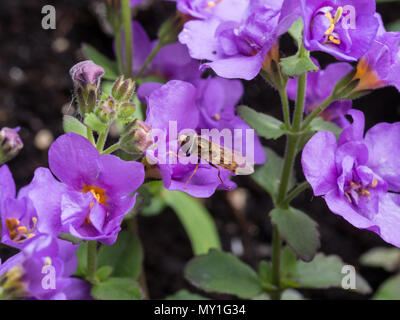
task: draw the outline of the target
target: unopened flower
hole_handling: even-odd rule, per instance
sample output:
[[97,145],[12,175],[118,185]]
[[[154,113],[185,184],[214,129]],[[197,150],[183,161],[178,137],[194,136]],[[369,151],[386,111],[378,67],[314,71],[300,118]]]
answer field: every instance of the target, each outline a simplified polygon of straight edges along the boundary
[[336,57],[337,59],[347,61],[356,61],[367,52],[375,38],[378,28],[378,20],[375,16],[376,8],[375,0],[355,1],[357,0],[317,0],[313,1],[303,0],[285,0],[283,6],[288,9],[282,14],[281,19],[291,17],[289,20],[293,21],[293,17],[302,17],[304,24],[304,44],[305,48],[311,51],[321,51],[326,52]]
[[137,162],[126,162],[113,155],[100,155],[94,146],[86,139],[74,133],[67,133],[57,139],[49,149],[49,165],[51,170],[58,179],[66,185],[67,189],[63,192],[61,202],[61,223],[64,231],[82,239],[99,241],[106,244],[114,243],[121,228],[121,223],[124,217],[134,205],[136,196],[135,192],[144,181],[144,170],[143,165]]
[[96,65],[93,61],[87,60],[79,63],[73,66],[70,70],[70,74],[73,81],[78,85],[84,87],[88,84],[98,86],[102,76],[104,75],[104,69],[100,66]]
[[[320,71],[309,73],[307,77],[307,82],[305,104],[305,113],[307,114],[311,112],[321,104],[326,99],[331,95],[337,82],[345,76],[353,69],[350,64],[341,62],[342,63],[334,63],[329,65],[324,69],[319,68]],[[349,123],[345,116],[352,106],[352,100],[342,100],[331,103],[320,115],[324,120],[333,122],[342,128],[348,125]],[[297,88],[298,79],[289,79],[287,87],[287,91],[289,99],[296,100]],[[318,60],[313,59],[314,63],[319,67]]]
[[121,137],[120,141],[120,145],[121,149],[128,153],[143,153],[154,143],[151,131],[151,127],[144,122],[140,120],[136,119],[136,120],[128,125],[125,129],[125,133]]
[[353,117],[353,123],[344,129],[337,141],[332,132],[322,131],[315,134],[304,148],[302,155],[302,165],[305,176],[314,191],[314,195],[323,197],[331,211],[341,216],[357,228],[371,230],[378,234],[386,241],[396,246],[400,246],[400,198],[398,194],[400,190],[400,163],[395,151],[400,149],[400,123],[380,123],[369,129],[364,138],[364,116],[362,112],[357,110],[350,110],[349,114]]
[[70,277],[75,271],[78,262],[75,253],[77,246],[65,241],[53,238],[50,236],[43,235],[33,240],[19,253],[15,255],[4,263],[0,265],[0,298],[7,299],[28,299],[51,300],[80,299],[90,299],[90,286],[81,280]]
[[5,127],[0,130],[0,164],[4,163],[10,160],[16,156],[23,147],[23,143],[18,134],[19,128],[12,129]]

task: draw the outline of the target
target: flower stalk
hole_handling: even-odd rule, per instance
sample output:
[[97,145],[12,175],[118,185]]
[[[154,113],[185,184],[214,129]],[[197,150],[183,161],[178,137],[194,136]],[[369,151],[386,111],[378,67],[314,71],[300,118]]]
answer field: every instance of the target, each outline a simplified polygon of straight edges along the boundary
[[128,78],[132,78],[132,58],[133,54],[132,23],[131,11],[130,4],[130,0],[122,0],[121,3],[122,16],[123,26],[125,41],[125,76]]

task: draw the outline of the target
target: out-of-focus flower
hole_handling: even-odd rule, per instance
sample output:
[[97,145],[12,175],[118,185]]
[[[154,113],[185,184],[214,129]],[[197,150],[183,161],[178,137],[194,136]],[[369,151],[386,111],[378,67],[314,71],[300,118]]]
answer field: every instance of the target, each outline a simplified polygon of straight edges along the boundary
[[395,86],[400,92],[400,80],[399,76],[400,70],[400,32],[386,32],[380,14],[375,14],[380,23],[377,35],[369,51],[359,60],[357,67],[357,72],[354,78],[361,80],[355,91],[371,90],[386,86]]
[[10,160],[16,156],[23,147],[23,143],[18,134],[19,128],[12,129],[5,127],[0,130],[0,165]]
[[302,165],[305,176],[314,191],[314,195],[323,197],[331,211],[341,216],[357,228],[371,230],[378,234],[386,241],[396,246],[400,246],[400,198],[398,194],[400,190],[400,163],[396,152],[400,147],[400,123],[380,123],[369,129],[364,138],[364,116],[362,112],[357,110],[350,110],[349,114],[353,117],[353,123],[344,129],[339,138],[338,143],[332,132],[321,131],[314,135],[304,148],[302,155]]
[[259,73],[267,53],[271,48],[278,36],[278,23],[282,1],[257,0],[252,2],[242,1],[212,1],[212,6],[205,10],[211,11],[211,15],[203,16],[201,20],[192,20],[185,23],[184,28],[179,36],[179,41],[188,46],[191,57],[201,60],[209,60],[210,62],[203,64],[203,68],[212,68],[219,76],[227,78],[239,78],[251,80]]
[[[353,69],[351,65],[347,63],[334,63],[327,66],[323,71],[320,67],[318,72],[309,73],[307,77],[307,81],[305,105],[305,111],[307,114],[311,112],[321,104],[326,99],[331,95],[337,82],[341,79]],[[333,122],[342,128],[348,125],[349,123],[345,116],[348,111],[352,106],[352,100],[342,100],[340,101],[336,101],[332,103],[322,112],[321,116],[324,120]],[[297,88],[298,79],[289,79],[287,87],[287,91],[289,99],[296,100]],[[319,67],[318,60],[312,59],[315,64]]]
[[[136,196],[135,192],[144,181],[144,168],[142,164],[137,162],[126,162],[113,155],[100,155],[94,146],[86,139],[74,133],[67,133],[57,139],[49,149],[49,166],[54,175],[67,186],[61,197],[61,223],[64,231],[82,239],[99,241],[106,244],[114,243],[121,228],[121,223],[124,217],[134,205]],[[42,194],[44,200],[46,195]]]
[[70,277],[75,271],[78,262],[75,253],[77,246],[65,241],[60,240],[44,235],[31,240],[25,248],[19,253],[0,265],[0,298],[7,299],[36,299],[43,300],[90,299],[90,286],[82,280],[76,279]]
[[326,52],[336,57],[337,59],[347,61],[356,61],[368,51],[374,41],[379,25],[378,20],[375,16],[376,8],[375,0],[314,0],[310,1],[306,0],[285,0],[283,6],[284,9],[280,19],[288,21],[294,21],[298,16],[302,17],[304,24],[304,44],[305,48],[311,51],[321,51]]

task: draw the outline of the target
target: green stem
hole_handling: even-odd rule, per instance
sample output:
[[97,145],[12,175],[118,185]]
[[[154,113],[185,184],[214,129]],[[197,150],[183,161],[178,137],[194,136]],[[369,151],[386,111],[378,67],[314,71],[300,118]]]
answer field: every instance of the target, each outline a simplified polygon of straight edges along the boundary
[[106,131],[100,134],[97,143],[97,150],[101,153],[103,152],[106,140],[108,136],[109,129],[106,130]]
[[97,242],[95,241],[90,241],[88,242],[87,251],[87,280],[92,283],[96,282],[95,281],[96,270],[97,250]]
[[139,79],[140,78],[156,55],[163,46],[161,39],[160,38],[157,44],[153,49],[149,55],[147,57],[140,69],[135,76],[135,79]]
[[114,144],[102,152],[101,151],[101,155],[110,154],[116,151],[120,148],[120,144],[118,143],[116,143]]
[[309,184],[307,181],[305,181],[299,185],[289,193],[283,201],[284,204],[287,205],[300,194],[311,186]]
[[125,76],[128,78],[132,78],[132,58],[133,54],[132,23],[131,11],[130,4],[130,0],[121,0],[121,6],[123,25],[125,41],[125,58],[126,62],[125,67]]
[[271,294],[271,298],[274,300],[280,300],[281,296],[280,272],[280,265],[281,241],[279,232],[277,227],[275,226],[274,225],[273,231],[273,235],[272,244],[273,248],[272,255],[272,283],[276,288],[276,290],[272,291]]
[[117,53],[117,60],[118,70],[120,74],[122,74],[124,70],[123,67],[122,48],[122,42],[121,31],[119,30],[117,31],[115,31],[116,49]]
[[93,135],[93,131],[87,126],[87,137],[90,142],[94,145],[95,145],[95,140]]
[[287,83],[284,83],[286,84],[281,87],[283,88],[279,88],[279,91],[281,99],[283,113],[284,121],[286,128],[289,129],[291,128],[290,121],[290,120],[289,102],[286,89]]
[[[276,201],[276,206],[279,207],[286,206],[285,200],[290,179],[293,169],[295,158],[296,158],[299,135],[296,134],[292,135],[287,135],[287,139],[283,169],[282,170],[280,184]],[[272,244],[273,248],[272,257],[273,283],[277,289],[272,293],[271,297],[274,299],[280,299],[281,294],[280,271],[280,261],[281,241],[278,228],[274,225]],[[305,72],[304,74],[300,75],[298,81],[298,89],[296,103],[291,131],[297,134],[300,130],[303,117],[305,98],[307,75]],[[301,54],[307,54],[302,45],[301,50]]]
[[310,113],[305,119],[303,123],[302,128],[303,130],[307,128],[307,127],[311,122],[314,118],[315,118],[329,106],[335,99],[333,96],[329,96],[324,102]]

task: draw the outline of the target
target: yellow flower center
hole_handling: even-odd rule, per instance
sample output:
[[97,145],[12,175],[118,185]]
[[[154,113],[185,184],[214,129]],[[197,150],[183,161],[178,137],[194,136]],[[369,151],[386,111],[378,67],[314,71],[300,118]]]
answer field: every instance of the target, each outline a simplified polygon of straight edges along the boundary
[[331,12],[329,12],[325,13],[325,16],[329,19],[330,23],[330,25],[328,29],[326,30],[325,34],[328,38],[328,42],[329,41],[337,45],[338,45],[342,42],[341,41],[337,36],[333,34],[334,30],[335,30],[336,24],[342,16],[343,12],[343,7],[339,6],[337,9],[334,17],[333,18]]
[[5,221],[7,229],[8,229],[10,238],[15,242],[18,243],[22,243],[36,235],[32,232],[35,230],[37,222],[37,218],[33,216],[32,220],[33,224],[32,228],[28,230],[26,226],[21,225],[20,221],[18,219],[14,218],[9,218]]
[[105,190],[101,188],[93,186],[84,186],[83,191],[83,193],[86,193],[91,192],[95,198],[97,202],[101,204],[106,205],[107,201],[107,198],[105,194]]

